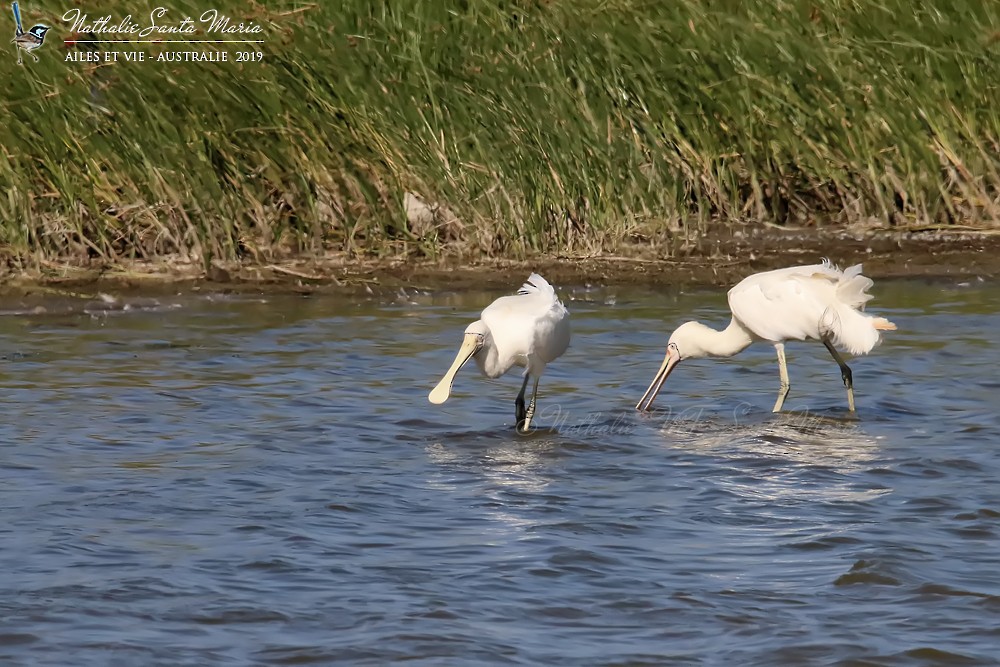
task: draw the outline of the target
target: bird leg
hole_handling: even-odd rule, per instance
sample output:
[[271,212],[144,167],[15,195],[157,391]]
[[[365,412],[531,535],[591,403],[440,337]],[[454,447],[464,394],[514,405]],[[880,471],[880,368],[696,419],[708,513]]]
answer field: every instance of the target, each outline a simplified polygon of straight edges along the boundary
[[532,395],[528,405],[527,410],[524,416],[523,423],[518,423],[518,431],[522,433],[527,433],[530,427],[531,421],[535,412],[536,400],[539,381],[537,377],[534,382]]
[[850,412],[855,412],[855,402],[853,388],[853,380],[852,371],[832,344],[829,339],[824,338],[823,343],[839,366],[841,370],[844,386],[846,387]]
[[777,413],[781,411],[784,402],[790,390],[790,385],[783,343],[776,343],[775,347],[777,354],[779,364],[780,386],[776,402],[772,412]]
[[515,400],[515,410],[516,428],[520,431],[520,426],[525,419],[526,414],[524,397],[529,378],[529,374],[525,373],[524,380],[520,391]]

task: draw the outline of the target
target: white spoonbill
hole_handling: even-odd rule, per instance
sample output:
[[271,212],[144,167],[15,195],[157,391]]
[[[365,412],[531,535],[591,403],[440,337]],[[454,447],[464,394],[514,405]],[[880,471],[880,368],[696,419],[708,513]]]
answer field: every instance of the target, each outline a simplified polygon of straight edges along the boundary
[[728,292],[728,302],[733,316],[726,330],[717,331],[696,321],[687,322],[676,329],[669,339],[665,358],[653,381],[637,405],[636,410],[648,410],[673,368],[683,360],[708,356],[731,357],[742,351],[755,341],[765,341],[774,345],[779,363],[780,388],[773,412],[780,412],[790,387],[784,349],[784,341],[814,339],[822,342],[840,367],[850,411],[855,412],[852,372],[836,349],[841,348],[854,355],[867,354],[881,341],[881,331],[895,330],[897,326],[885,318],[869,316],[860,312],[872,297],[867,291],[875,283],[861,274],[862,268],[860,264],[842,271],[825,259],[822,264],[780,269],[748,276]]
[[[547,364],[561,356],[569,346],[570,338],[569,313],[556,296],[554,288],[540,275],[533,273],[515,295],[500,297],[482,311],[481,318],[466,328],[462,345],[452,365],[428,397],[431,403],[441,404],[449,398],[455,375],[470,358],[474,358],[482,373],[489,378],[499,378],[515,365],[525,368],[524,381],[515,401],[516,429],[524,433],[529,429],[535,410],[539,380]],[[525,409],[524,397],[529,378],[535,378],[530,403]]]

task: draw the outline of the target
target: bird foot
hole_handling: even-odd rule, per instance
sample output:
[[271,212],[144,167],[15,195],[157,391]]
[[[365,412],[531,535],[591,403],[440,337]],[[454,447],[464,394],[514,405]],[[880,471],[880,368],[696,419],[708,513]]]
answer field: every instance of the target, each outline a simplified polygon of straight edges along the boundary
[[772,410],[773,413],[777,413],[781,412],[785,400],[790,390],[790,384],[782,383],[774,406]]
[[526,412],[525,405],[523,401],[517,401],[515,404],[515,420],[518,427],[525,421],[526,416]]
[[535,409],[534,401],[529,404],[527,409],[517,423],[516,430],[520,433],[524,434],[529,432]]

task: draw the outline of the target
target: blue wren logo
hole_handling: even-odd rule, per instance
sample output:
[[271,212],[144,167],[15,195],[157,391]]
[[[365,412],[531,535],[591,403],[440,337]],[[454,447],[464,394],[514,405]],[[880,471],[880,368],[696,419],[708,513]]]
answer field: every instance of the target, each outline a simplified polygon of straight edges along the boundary
[[12,5],[16,26],[15,38],[12,41],[16,46],[19,64],[23,64],[21,53],[22,50],[29,53],[37,63],[38,57],[32,52],[43,45],[46,32],[51,28],[41,24],[33,26],[27,33],[23,29],[21,17],[17,0]]

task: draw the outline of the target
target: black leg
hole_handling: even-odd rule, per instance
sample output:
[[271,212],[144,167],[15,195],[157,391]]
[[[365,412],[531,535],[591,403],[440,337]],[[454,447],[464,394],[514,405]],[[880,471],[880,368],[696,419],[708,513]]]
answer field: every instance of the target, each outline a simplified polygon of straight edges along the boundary
[[853,388],[853,378],[852,371],[832,344],[829,339],[823,339],[824,344],[840,368],[844,385],[847,391],[848,396],[849,410],[855,413],[855,404]]
[[520,430],[522,425],[526,418],[525,397],[526,388],[530,377],[525,373],[524,381],[520,390],[520,391],[515,400],[515,409],[516,429]]

